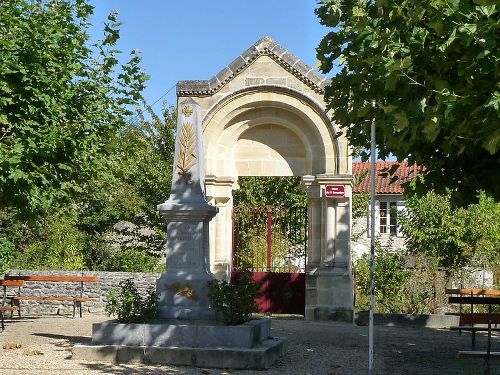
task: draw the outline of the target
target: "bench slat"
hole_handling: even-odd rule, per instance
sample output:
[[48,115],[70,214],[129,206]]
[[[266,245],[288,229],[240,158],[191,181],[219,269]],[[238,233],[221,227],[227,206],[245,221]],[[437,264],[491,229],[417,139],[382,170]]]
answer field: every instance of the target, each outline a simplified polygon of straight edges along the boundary
[[19,310],[19,307],[17,306],[0,306],[0,311],[15,311]]
[[[487,356],[487,351],[474,351],[470,350],[472,351],[459,351],[458,354],[460,357],[477,358],[486,358]],[[496,352],[491,351],[493,352],[490,352],[490,358],[493,359],[500,359],[500,352],[494,351]]]
[[59,282],[97,282],[97,277],[93,276],[68,276],[46,275],[23,275],[19,276],[13,275],[5,275],[5,280],[11,280],[34,281]]
[[11,287],[23,287],[24,285],[24,280],[0,280],[0,286]]
[[30,296],[13,296],[9,299],[16,300],[24,300],[45,301],[79,301],[77,302],[93,301],[93,299],[88,297],[58,297]]
[[[464,313],[458,314],[451,314],[454,315],[458,315],[460,320],[459,326],[460,325],[483,324],[488,324],[489,320],[489,316],[488,313]],[[491,324],[500,324],[500,314],[494,312],[491,316]]]
[[[452,326],[451,325],[450,330],[461,330],[475,332],[487,331],[489,330],[487,326],[469,326],[465,325],[467,326]],[[500,331],[500,327],[490,327],[491,331],[499,332]]]
[[465,305],[470,304],[500,304],[500,297],[493,297],[463,296],[459,297],[453,296],[448,298],[449,303],[457,303]]
[[500,296],[500,290],[494,289],[476,289],[471,288],[467,289],[447,289],[445,290],[445,294],[453,294],[470,295],[474,295],[495,296]]

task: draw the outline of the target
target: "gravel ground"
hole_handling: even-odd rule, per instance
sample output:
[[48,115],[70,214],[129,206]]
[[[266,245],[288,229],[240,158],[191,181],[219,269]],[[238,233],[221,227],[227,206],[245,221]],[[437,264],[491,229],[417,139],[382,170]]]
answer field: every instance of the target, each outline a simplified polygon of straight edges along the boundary
[[[297,319],[273,319],[272,328],[273,335],[288,338],[288,350],[286,355],[267,371],[240,371],[171,366],[148,366],[137,364],[117,364],[71,360],[71,346],[78,343],[90,343],[91,323],[107,320],[103,315],[88,314],[81,319],[61,316],[29,317],[6,319],[6,330],[0,334],[0,374],[30,375],[88,374],[209,374],[217,375],[228,374],[280,374],[317,374],[324,375],[367,374],[368,328],[335,322],[314,322]],[[446,374],[482,374],[485,368],[483,360],[457,359],[457,350],[470,348],[470,334],[423,328],[389,327],[375,326],[375,374],[427,374],[431,375]],[[500,374],[500,360],[491,364],[491,374]],[[492,350],[500,351],[500,339],[495,337]],[[485,338],[480,336],[477,343],[478,348],[486,347]],[[18,344],[18,349],[1,349],[11,343]]]

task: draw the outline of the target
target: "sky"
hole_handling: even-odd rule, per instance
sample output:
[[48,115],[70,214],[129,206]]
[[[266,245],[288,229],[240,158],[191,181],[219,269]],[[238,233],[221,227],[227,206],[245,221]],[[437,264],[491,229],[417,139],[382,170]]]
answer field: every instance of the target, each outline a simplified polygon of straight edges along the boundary
[[313,12],[318,3],[313,0],[128,0],[90,0],[90,4],[94,6],[94,14],[91,20],[93,26],[90,30],[93,39],[101,38],[104,23],[109,13],[114,10],[118,11],[118,18],[122,23],[120,41],[118,47],[124,54],[124,59],[134,49],[141,51],[143,60],[141,65],[150,76],[144,95],[150,105],[154,103],[154,110],[158,112],[164,100],[169,104],[176,104],[175,85],[180,80],[210,79],[263,36],[269,36],[312,67],[317,67],[317,62],[315,49],[323,37],[329,30],[319,24],[319,20]]

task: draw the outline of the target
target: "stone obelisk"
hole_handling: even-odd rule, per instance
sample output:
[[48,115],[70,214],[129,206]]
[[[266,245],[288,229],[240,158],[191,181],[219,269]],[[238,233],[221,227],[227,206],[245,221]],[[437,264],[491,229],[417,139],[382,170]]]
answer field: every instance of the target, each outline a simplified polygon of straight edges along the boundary
[[207,295],[207,283],[214,280],[214,275],[210,272],[209,251],[209,222],[217,214],[217,208],[207,203],[204,191],[204,178],[202,130],[200,107],[194,100],[188,99],[178,105],[177,130],[171,192],[169,199],[157,207],[160,213],[167,221],[167,234],[166,253],[167,271],[157,280],[158,306],[158,314],[160,319],[178,319],[201,320],[214,318],[214,312],[210,307]]

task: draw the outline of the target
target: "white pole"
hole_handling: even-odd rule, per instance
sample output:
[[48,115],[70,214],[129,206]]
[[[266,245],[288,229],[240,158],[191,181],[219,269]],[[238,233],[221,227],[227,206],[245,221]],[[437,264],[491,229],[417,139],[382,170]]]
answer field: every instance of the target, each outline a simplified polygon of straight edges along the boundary
[[[373,362],[374,358],[373,349],[373,331],[374,319],[375,297],[374,295],[375,289],[374,275],[375,271],[375,188],[376,166],[376,152],[375,129],[375,115],[372,119],[371,128],[371,150],[370,154],[371,158],[370,173],[370,205],[371,209],[370,216],[371,214],[370,225],[371,240],[370,251],[370,301],[369,324],[369,353],[368,374],[373,375]],[[372,102],[372,107],[375,108],[375,99]]]

